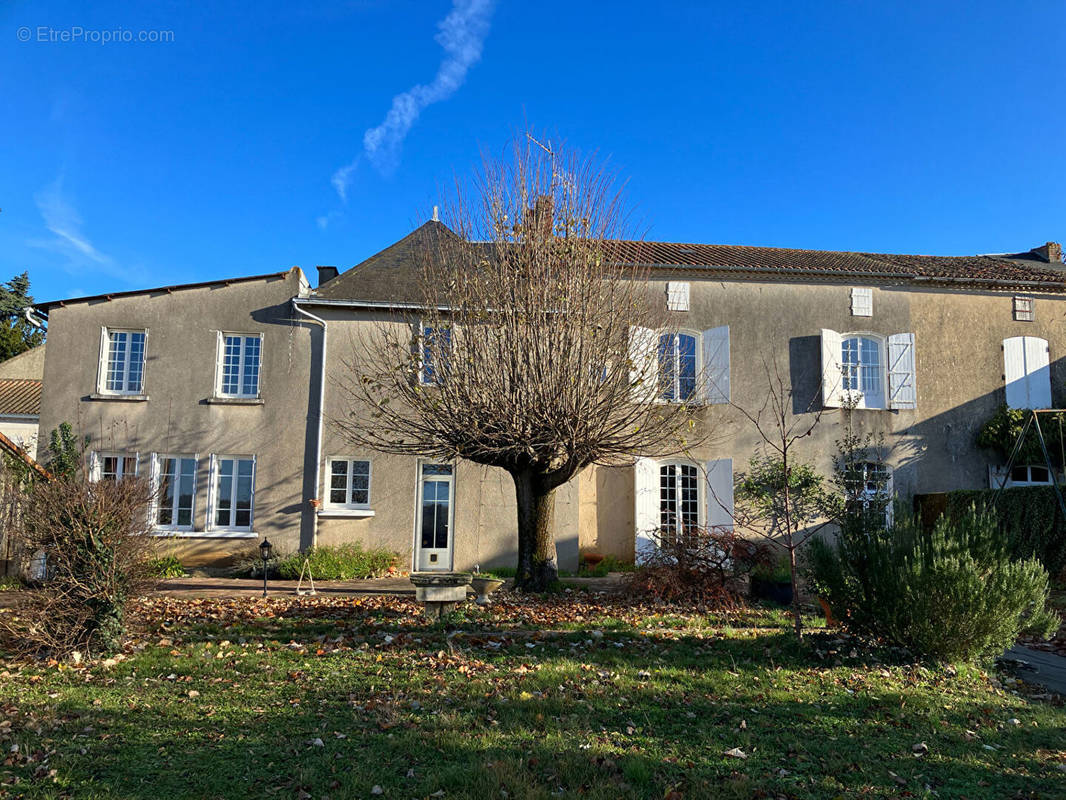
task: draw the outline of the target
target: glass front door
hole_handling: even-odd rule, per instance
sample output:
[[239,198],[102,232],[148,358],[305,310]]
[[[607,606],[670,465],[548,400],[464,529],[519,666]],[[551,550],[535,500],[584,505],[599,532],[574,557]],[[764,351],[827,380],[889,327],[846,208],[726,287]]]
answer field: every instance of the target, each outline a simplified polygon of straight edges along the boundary
[[452,534],[453,468],[447,464],[422,463],[420,469],[416,569],[420,571],[442,570],[447,571],[452,569]]

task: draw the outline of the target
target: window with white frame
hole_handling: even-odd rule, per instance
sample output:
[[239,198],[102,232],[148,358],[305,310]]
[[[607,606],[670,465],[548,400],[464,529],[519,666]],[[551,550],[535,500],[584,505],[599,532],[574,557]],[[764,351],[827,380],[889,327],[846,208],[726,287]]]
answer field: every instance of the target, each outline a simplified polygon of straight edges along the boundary
[[1013,298],[1013,317],[1015,321],[1034,321],[1034,298],[1030,296],[1015,295]]
[[668,333],[660,335],[658,347],[658,371],[660,387],[659,396],[661,400],[676,402],[686,402],[696,400],[698,368],[698,336],[683,332],[681,333]]
[[861,505],[863,509],[868,511],[873,504],[889,504],[891,496],[891,485],[892,477],[890,468],[885,464],[878,462],[857,462],[847,468],[844,480],[848,500]]
[[147,330],[128,330],[104,328],[102,333],[100,379],[98,388],[101,393],[117,395],[138,395],[143,393],[144,373]]
[[885,409],[885,385],[883,343],[881,339],[870,336],[848,336],[842,340],[841,360],[843,389],[858,408],[875,409]]
[[248,531],[252,530],[254,497],[255,469],[255,458],[250,456],[236,456],[221,455],[212,457],[213,487],[209,512],[210,527],[221,530]]
[[93,480],[110,480],[119,481],[126,477],[136,477],[139,469],[139,454],[124,452],[95,452],[91,454],[90,466],[90,472]]
[[362,459],[331,458],[330,463],[330,480],[328,502],[328,507],[367,509],[370,505],[371,461]]
[[873,305],[872,288],[868,287],[854,287],[851,291],[851,312],[853,316],[871,317],[873,314]]
[[161,529],[174,530],[189,530],[193,528],[196,482],[197,460],[195,456],[185,455],[156,455],[155,469],[157,473],[155,526]]
[[667,304],[668,310],[675,311],[690,311],[690,286],[689,282],[674,281],[667,281]]
[[1052,483],[1052,476],[1050,470],[1044,465],[1014,465],[1011,470],[1006,485],[1011,487],[1048,485]]
[[216,387],[216,395],[220,397],[244,399],[259,398],[260,383],[262,339],[260,334],[219,333]]
[[442,383],[446,376],[450,363],[450,353],[452,341],[452,332],[450,328],[435,328],[423,325],[421,333],[421,358],[420,381],[424,384],[437,384]]
[[667,539],[674,539],[688,531],[695,531],[700,526],[700,478],[698,468],[694,465],[682,463],[665,463],[660,465],[659,501],[660,535]]

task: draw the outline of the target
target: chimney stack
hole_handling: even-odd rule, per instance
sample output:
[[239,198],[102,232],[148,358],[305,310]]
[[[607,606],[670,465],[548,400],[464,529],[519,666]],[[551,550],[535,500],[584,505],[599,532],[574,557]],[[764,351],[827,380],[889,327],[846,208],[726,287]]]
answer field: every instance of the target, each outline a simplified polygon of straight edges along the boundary
[[338,268],[334,266],[329,266],[317,265],[318,279],[318,286],[320,287],[330,280],[338,276],[339,272]]
[[1046,262],[1055,265],[1062,264],[1062,247],[1060,243],[1056,242],[1047,242],[1045,245],[1035,248],[1030,251],[1037,257]]

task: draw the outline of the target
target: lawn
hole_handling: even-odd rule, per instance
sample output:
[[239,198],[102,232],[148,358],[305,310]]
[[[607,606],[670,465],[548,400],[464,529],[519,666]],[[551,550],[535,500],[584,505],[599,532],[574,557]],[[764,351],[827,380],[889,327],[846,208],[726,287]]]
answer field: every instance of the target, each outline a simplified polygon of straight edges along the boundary
[[1066,712],[1062,705],[1011,691],[980,670],[917,666],[865,651],[823,630],[798,647],[779,612],[757,610],[710,616],[679,609],[644,607],[598,596],[574,595],[539,601],[506,600],[438,625],[426,625],[414,603],[400,598],[280,598],[233,601],[152,599],[135,610],[140,631],[120,658],[92,664],[8,667],[0,676],[0,743],[7,758],[0,770],[0,797],[55,798],[385,798],[735,798],[934,797],[951,798],[1066,797]]

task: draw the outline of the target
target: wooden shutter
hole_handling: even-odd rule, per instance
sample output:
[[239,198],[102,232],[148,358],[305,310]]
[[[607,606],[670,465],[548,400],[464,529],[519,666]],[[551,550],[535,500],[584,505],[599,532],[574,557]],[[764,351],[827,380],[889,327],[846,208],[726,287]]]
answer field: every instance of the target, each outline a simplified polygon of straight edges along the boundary
[[675,311],[690,311],[690,284],[687,282],[669,281],[667,284],[667,296],[668,310]]
[[853,316],[872,317],[872,288],[866,287],[856,287],[851,289],[851,312]]
[[721,404],[730,402],[730,335],[728,326],[722,326],[702,332],[704,397],[707,404]]
[[[160,503],[161,479],[162,467],[160,454],[151,452],[150,457],[149,476],[151,499],[149,506],[149,528],[155,528],[159,517]],[[178,474],[178,482],[180,487],[180,474]]]
[[989,464],[989,487],[993,489],[1003,488],[1009,484],[1009,473],[1005,466]]
[[655,460],[647,458],[638,458],[634,465],[635,531],[635,559],[637,564],[644,563],[656,548],[656,541],[653,535],[660,527],[660,473],[659,466]]
[[733,526],[734,500],[734,488],[732,458],[721,458],[706,462],[707,482],[706,500],[707,504],[707,526],[731,530]]
[[1007,405],[1013,409],[1051,408],[1051,394],[1048,342],[1038,337],[1011,337],[1003,340],[1004,366],[1004,375]]
[[91,451],[89,455],[89,480],[93,482],[101,480],[101,469],[102,467],[99,453],[96,451]]
[[913,332],[889,335],[887,342],[889,391],[889,408],[898,409],[916,409],[916,398],[915,338]]
[[842,337],[838,332],[827,329],[821,329],[821,340],[822,398],[824,408],[837,408],[843,406],[843,387],[841,363],[842,353]]
[[631,391],[634,402],[652,402],[658,393],[658,333],[654,330],[638,326],[631,326],[629,334],[629,350]]

